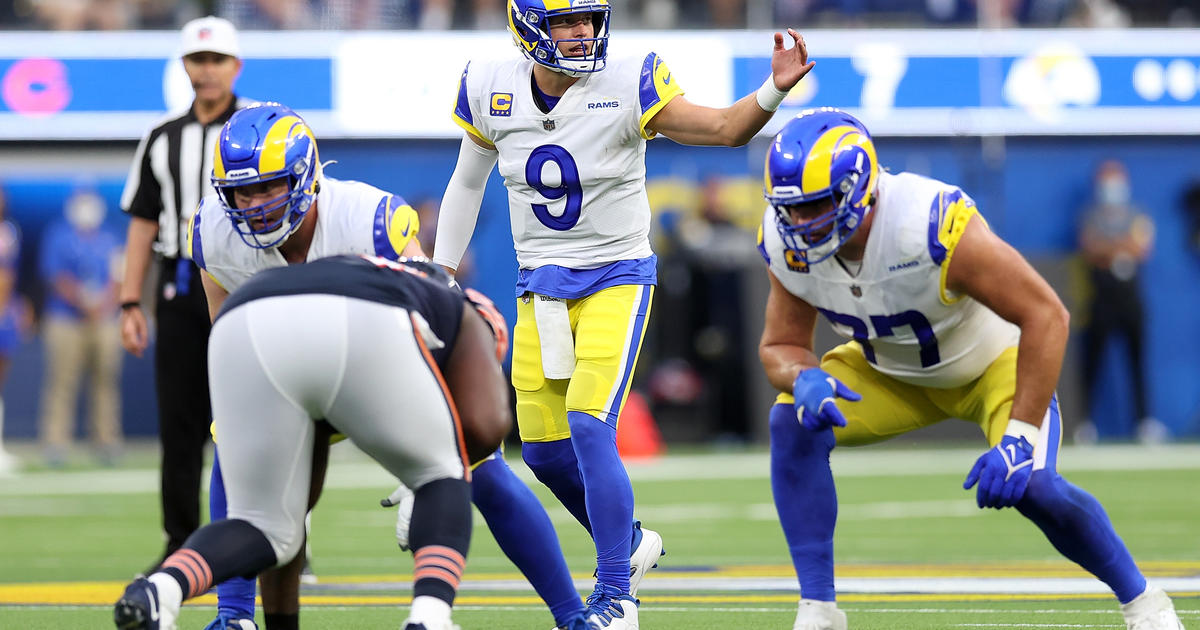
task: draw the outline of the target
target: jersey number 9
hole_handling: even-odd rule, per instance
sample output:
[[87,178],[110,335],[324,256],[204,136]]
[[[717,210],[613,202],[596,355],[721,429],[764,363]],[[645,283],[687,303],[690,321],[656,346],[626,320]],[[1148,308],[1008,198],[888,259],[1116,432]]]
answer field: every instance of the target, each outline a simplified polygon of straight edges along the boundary
[[[580,218],[583,200],[583,191],[576,162],[566,149],[558,145],[548,144],[537,147],[531,152],[525,167],[525,176],[528,185],[536,190],[548,200],[557,200],[566,197],[565,208],[561,215],[556,217],[550,213],[547,204],[531,203],[534,214],[542,224],[554,230],[565,231],[575,226]],[[547,162],[554,162],[560,173],[560,184],[556,186],[549,186],[542,181],[542,170]]]

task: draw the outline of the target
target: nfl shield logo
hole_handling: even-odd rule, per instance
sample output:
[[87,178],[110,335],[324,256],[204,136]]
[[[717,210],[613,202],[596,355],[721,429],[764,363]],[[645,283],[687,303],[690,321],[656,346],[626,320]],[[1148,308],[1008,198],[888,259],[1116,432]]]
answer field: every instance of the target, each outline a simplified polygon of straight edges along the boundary
[[554,120],[550,119],[546,119],[541,122],[544,130],[548,131],[552,131],[556,128],[556,124]]
[[857,298],[862,298],[862,291],[860,285],[851,285],[850,290],[853,296]]

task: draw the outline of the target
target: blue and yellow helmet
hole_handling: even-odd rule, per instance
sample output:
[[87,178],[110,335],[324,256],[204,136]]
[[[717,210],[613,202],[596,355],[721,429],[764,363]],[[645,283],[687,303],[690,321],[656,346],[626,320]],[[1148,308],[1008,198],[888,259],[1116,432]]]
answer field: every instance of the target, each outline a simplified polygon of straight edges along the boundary
[[[610,11],[608,0],[508,0],[508,27],[516,43],[526,56],[537,63],[558,72],[571,76],[600,71],[606,66]],[[594,30],[592,38],[568,39],[554,41],[550,34],[549,20],[553,17],[582,13],[590,14]],[[561,56],[557,45],[561,42],[578,42],[592,49],[590,54],[574,57]]]
[[[764,196],[775,212],[779,231],[787,248],[805,253],[809,264],[819,262],[834,254],[854,233],[870,212],[878,186],[879,168],[875,147],[868,131],[861,122],[849,114],[832,107],[804,111],[786,124],[775,137],[767,154],[764,175]],[[826,200],[833,200],[833,209],[812,220],[793,225],[788,207]]]
[[[234,113],[222,129],[215,152],[211,182],[219,196],[222,206],[242,240],[252,248],[271,248],[281,243],[297,229],[318,195],[321,167],[315,137],[303,119],[289,108],[278,103],[266,102],[252,105]],[[233,192],[237,187],[287,178],[287,192],[264,203],[244,208],[237,207]]]

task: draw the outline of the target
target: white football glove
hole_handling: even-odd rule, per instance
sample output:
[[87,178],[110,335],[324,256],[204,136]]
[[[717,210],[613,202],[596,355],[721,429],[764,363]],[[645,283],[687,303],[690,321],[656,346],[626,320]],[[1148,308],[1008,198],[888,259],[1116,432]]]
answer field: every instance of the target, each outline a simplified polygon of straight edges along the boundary
[[414,494],[405,484],[401,484],[387,497],[379,502],[383,508],[397,506],[396,539],[400,548],[405,551],[409,551],[409,531],[414,501]]

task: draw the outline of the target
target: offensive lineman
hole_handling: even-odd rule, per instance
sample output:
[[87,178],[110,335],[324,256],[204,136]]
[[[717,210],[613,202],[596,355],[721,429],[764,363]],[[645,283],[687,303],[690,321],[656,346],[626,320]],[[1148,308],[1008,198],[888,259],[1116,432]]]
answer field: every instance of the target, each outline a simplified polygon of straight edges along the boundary
[[[847,630],[846,615],[835,606],[832,541],[838,506],[828,456],[835,445],[855,446],[876,442],[953,417],[977,422],[991,446],[971,468],[963,488],[976,487],[978,507],[1013,507],[1039,527],[1058,551],[1106,583],[1116,594],[1130,630],[1182,630],[1171,601],[1160,588],[1149,587],[1098,501],[1055,471],[1062,426],[1055,389],[1067,339],[1067,312],[1052,289],[1016,251],[990,231],[970,197],[954,186],[909,173],[881,172],[871,137],[860,121],[843,112],[828,108],[808,111],[789,122],[775,138],[767,154],[764,193],[769,204],[760,229],[760,250],[768,264],[771,285],[760,354],[769,381],[781,392],[770,414],[772,483],[775,501],[802,591],[794,630]],[[818,311],[845,337],[853,339],[818,358],[812,347]]]

